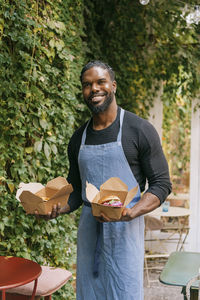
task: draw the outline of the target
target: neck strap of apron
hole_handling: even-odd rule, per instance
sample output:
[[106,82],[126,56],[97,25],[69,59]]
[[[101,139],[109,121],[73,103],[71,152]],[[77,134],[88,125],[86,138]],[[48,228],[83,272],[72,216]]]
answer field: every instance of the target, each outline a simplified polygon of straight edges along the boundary
[[[120,127],[119,132],[117,138],[117,142],[120,142],[121,141],[122,133],[122,127],[124,115],[124,109],[120,108]],[[85,145],[86,138],[86,134],[88,126],[91,120],[91,118],[87,123],[82,135],[81,145]]]

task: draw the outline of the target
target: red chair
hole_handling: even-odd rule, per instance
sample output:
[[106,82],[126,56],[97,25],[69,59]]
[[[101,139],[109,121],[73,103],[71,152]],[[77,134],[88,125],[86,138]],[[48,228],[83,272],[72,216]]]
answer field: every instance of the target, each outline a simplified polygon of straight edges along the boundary
[[[42,266],[42,272],[38,280],[36,295],[35,299],[39,299],[43,296],[45,300],[50,300],[52,299],[51,295],[67,283],[68,281],[72,276],[71,272],[68,271],[64,269],[58,268],[54,268],[46,266]],[[7,290],[6,291],[6,300],[29,300],[33,290],[33,282],[21,286]]]

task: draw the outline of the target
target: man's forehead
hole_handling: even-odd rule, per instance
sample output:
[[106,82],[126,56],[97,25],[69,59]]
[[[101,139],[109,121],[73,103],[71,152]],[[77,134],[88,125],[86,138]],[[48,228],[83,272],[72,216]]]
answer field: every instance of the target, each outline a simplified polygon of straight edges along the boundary
[[98,66],[95,66],[85,71],[83,75],[83,80],[87,80],[85,79],[90,78],[99,77],[106,78],[110,77],[109,73],[107,69],[104,69]]

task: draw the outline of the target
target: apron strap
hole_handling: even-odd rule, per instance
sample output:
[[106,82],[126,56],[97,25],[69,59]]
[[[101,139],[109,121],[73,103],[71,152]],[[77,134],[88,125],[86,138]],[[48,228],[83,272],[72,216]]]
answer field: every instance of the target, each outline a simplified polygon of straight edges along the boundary
[[[120,111],[120,127],[119,132],[117,138],[117,142],[121,142],[122,132],[122,127],[124,115],[124,109],[121,108]],[[86,138],[86,134],[88,126],[91,120],[91,118],[87,123],[82,135],[81,145],[85,145]]]
[[85,145],[86,138],[86,134],[88,126],[91,120],[91,118],[87,123],[82,135],[81,146],[84,145]]
[[120,127],[119,132],[117,138],[117,142],[121,142],[122,134],[122,127],[124,115],[124,109],[121,108],[120,113]]

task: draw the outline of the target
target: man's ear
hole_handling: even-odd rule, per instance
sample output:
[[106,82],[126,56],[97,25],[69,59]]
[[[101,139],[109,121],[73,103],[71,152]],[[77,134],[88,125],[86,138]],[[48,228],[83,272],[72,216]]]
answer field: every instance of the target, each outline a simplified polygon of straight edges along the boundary
[[112,82],[113,88],[113,92],[116,93],[117,87],[117,82],[115,80]]

